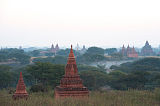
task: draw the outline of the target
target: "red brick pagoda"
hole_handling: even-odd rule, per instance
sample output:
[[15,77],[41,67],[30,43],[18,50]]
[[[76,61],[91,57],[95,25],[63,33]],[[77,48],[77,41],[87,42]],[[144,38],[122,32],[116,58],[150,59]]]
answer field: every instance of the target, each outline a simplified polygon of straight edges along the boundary
[[20,72],[20,75],[18,83],[16,88],[16,92],[15,93],[14,92],[13,99],[17,100],[16,99],[24,98],[27,99],[28,98],[28,94],[26,90],[26,87],[23,80],[22,72]]
[[136,52],[134,47],[130,50],[132,51],[128,54],[127,55],[128,57],[133,58],[138,58],[138,53]]
[[75,58],[72,47],[72,44],[71,47],[70,53],[69,55],[67,64],[65,70],[65,74],[61,80],[60,82],[60,86],[57,86],[54,91],[55,93],[55,98],[73,97],[87,97],[89,96],[89,92],[87,88],[83,86],[82,81],[80,78],[79,74],[78,76],[78,71]]
[[128,45],[127,49],[124,47],[124,44],[120,52],[122,55],[123,56],[125,56],[131,58],[138,58],[138,54],[133,46],[133,48],[128,47],[130,46]]

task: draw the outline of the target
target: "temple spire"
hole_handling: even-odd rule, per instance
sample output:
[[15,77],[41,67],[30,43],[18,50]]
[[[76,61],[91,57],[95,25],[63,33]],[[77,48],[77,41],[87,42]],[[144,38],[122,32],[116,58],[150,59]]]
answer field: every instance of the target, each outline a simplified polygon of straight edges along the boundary
[[71,47],[70,53],[69,55],[67,64],[65,68],[65,74],[61,80],[60,82],[60,86],[56,86],[55,91],[54,89],[55,93],[54,91],[55,98],[73,97],[87,97],[89,96],[89,92],[87,88],[83,86],[82,79],[81,81],[79,74],[78,76],[78,71],[75,58],[73,51],[72,44]]
[[73,50],[72,46],[71,44],[71,49],[69,54],[67,64],[76,64],[76,62]]
[[26,87],[23,80],[22,72],[20,72],[19,80],[16,88],[16,91],[13,96],[13,99],[26,98],[27,99],[28,98],[28,94],[26,90]]
[[[68,57],[67,65],[66,66],[65,75],[77,75],[78,73],[76,62],[75,55],[74,57],[73,48],[71,44],[71,48],[70,53]],[[72,68],[73,68],[73,69],[72,70]],[[73,70],[74,70],[74,71],[73,72]]]
[[73,48],[72,50],[72,46],[71,44],[71,48],[70,52],[69,57],[74,57]]

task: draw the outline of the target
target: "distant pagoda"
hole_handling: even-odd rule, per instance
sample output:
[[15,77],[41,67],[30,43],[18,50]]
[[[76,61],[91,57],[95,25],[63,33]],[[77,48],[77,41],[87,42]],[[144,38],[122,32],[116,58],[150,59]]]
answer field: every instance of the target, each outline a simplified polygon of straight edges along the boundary
[[80,50],[80,54],[84,54],[87,50],[85,47],[85,45],[82,46],[84,47]]
[[52,43],[50,51],[53,53],[55,53],[55,49],[53,44]]
[[126,56],[126,50],[124,46],[124,44],[121,50],[121,52],[122,56]]
[[56,52],[60,51],[59,50],[59,47],[57,43],[54,49],[54,45],[52,43],[51,47],[50,52],[55,54],[56,56]]
[[153,50],[151,46],[151,44],[150,46],[148,41],[146,41],[145,46],[142,48],[141,53],[142,56],[153,56],[154,54]]
[[80,78],[79,74],[78,76],[78,71],[75,58],[72,47],[72,44],[71,47],[70,53],[69,55],[67,64],[65,70],[65,74],[61,80],[60,82],[60,86],[57,86],[54,91],[56,92],[54,92],[55,94],[55,98],[71,97],[87,97],[89,96],[89,92],[87,88],[83,86],[82,81]]
[[24,98],[27,99],[28,98],[28,94],[26,90],[26,87],[23,80],[22,72],[20,72],[20,75],[18,83],[16,88],[16,92],[15,93],[14,92],[13,99],[17,100],[16,99]]
[[130,48],[129,44],[127,48],[127,50],[123,44],[123,46],[120,52],[121,52],[122,56],[125,56],[131,58],[138,58],[138,54],[133,46],[133,48]]
[[138,58],[138,53],[136,52],[134,46],[131,50],[131,51],[127,56],[131,58]]
[[59,51],[59,48],[58,43],[55,48],[55,51]]

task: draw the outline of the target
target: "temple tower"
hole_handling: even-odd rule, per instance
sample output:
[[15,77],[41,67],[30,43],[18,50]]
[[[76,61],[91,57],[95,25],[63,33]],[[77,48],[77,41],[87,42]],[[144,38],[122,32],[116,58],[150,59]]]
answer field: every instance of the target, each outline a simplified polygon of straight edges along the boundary
[[133,45],[133,48],[130,48],[129,44],[127,48],[127,50],[123,44],[123,46],[120,52],[122,55],[123,56],[125,56],[131,58],[138,58],[138,54],[135,49]]
[[154,53],[152,48],[148,41],[146,41],[145,46],[142,48],[141,53],[142,56],[152,56],[156,53]]
[[72,46],[71,44],[71,48],[67,63],[66,67],[65,68],[65,74],[61,80],[60,82],[60,86],[57,86],[54,91],[56,92],[54,92],[55,94],[55,98],[71,97],[87,97],[89,96],[89,92],[87,88],[83,86],[82,81],[80,78],[79,74],[78,76],[78,71],[75,58],[72,47]]
[[23,80],[22,72],[20,72],[20,75],[18,83],[16,88],[16,92],[15,93],[14,92],[13,99],[17,100],[16,99],[24,98],[27,99],[28,98],[28,94],[26,90],[26,87]]
[[128,57],[133,58],[138,58],[138,54],[135,49],[133,45],[133,49],[132,47],[130,54],[129,52]]
[[122,55],[122,56],[126,56],[126,50],[124,46],[124,44],[121,51]]
[[55,48],[55,51],[58,51],[59,49],[58,43]]
[[53,53],[55,52],[55,49],[53,44],[52,43],[50,51]]
[[126,50],[127,53],[127,57],[131,52],[132,50],[128,44],[127,51]]

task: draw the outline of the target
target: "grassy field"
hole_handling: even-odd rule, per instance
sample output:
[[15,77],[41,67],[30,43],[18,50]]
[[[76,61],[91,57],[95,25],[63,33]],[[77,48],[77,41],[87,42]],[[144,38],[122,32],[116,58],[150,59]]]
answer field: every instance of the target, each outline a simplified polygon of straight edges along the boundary
[[47,93],[31,93],[29,96],[28,100],[22,100],[24,99],[18,100],[12,100],[12,95],[10,94],[5,90],[1,90],[0,93],[0,106],[160,106],[160,89],[156,89],[155,91],[140,91],[136,90],[120,91],[116,91],[98,92],[99,91],[90,92],[90,97],[87,99],[76,99],[70,98],[59,100],[54,100],[53,91],[51,91]]

